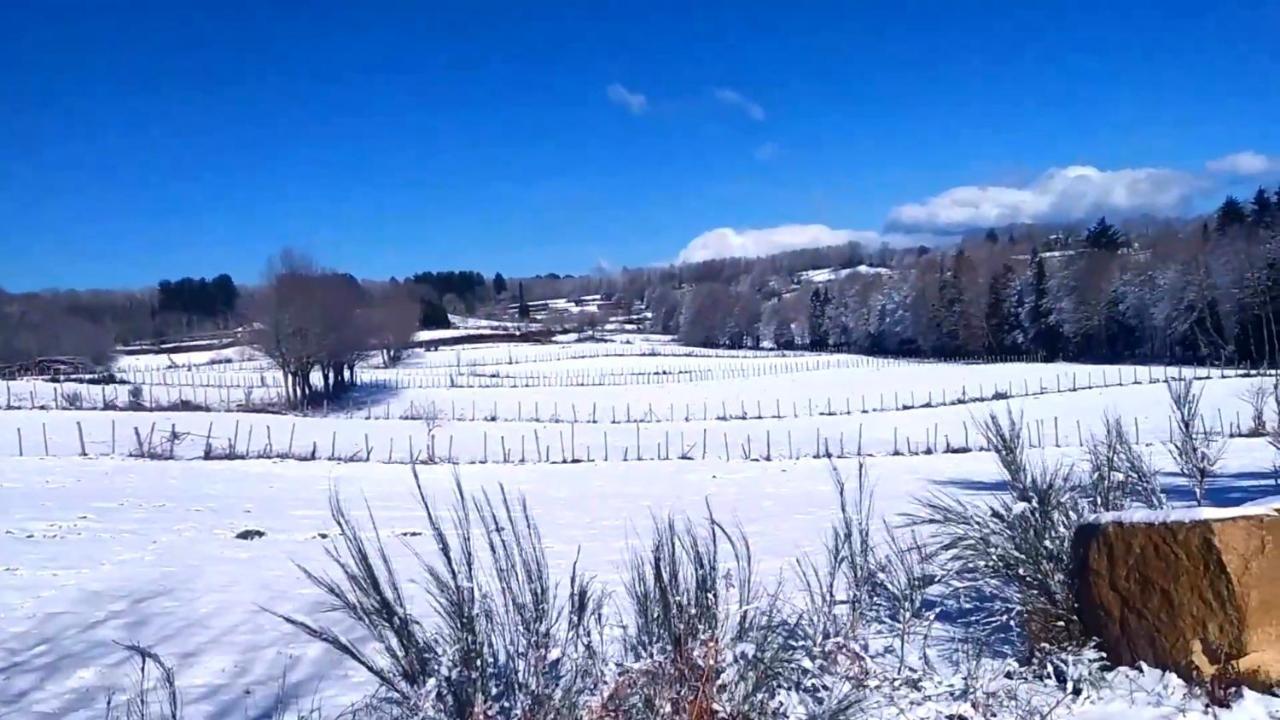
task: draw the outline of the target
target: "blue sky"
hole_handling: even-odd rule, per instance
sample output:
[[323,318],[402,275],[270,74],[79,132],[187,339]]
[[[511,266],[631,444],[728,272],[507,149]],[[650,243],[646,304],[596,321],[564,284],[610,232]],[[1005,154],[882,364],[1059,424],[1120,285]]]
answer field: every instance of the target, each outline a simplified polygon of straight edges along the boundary
[[[375,279],[425,269],[468,268],[512,274],[585,271],[601,260],[618,267],[672,260],[703,234],[721,227],[686,257],[821,241],[840,233],[933,233],[988,219],[1043,219],[1076,213],[1203,209],[1224,190],[1280,181],[1280,41],[1280,5],[1273,3],[831,3],[340,3],[330,4],[12,1],[0,4],[0,288],[143,286],[163,277],[224,272],[253,281],[268,255],[286,244],[308,250],[325,264]],[[1101,174],[1049,172],[1073,166],[1096,168]]]

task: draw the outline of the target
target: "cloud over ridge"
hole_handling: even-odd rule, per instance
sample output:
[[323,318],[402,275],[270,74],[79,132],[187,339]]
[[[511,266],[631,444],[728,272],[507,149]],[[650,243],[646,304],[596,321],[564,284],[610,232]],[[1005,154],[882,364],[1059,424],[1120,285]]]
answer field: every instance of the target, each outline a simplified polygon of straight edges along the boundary
[[1259,175],[1270,172],[1280,172],[1280,158],[1271,157],[1251,150],[1246,150],[1210,160],[1206,164],[1206,171],[1215,174],[1242,177]]
[[735,229],[730,227],[721,227],[704,232],[692,240],[678,255],[676,263],[688,263],[732,257],[758,257],[793,250],[842,244],[855,241],[871,246],[877,246],[884,242],[893,245],[930,244],[937,241],[936,237],[918,234],[884,233],[872,230],[835,229],[823,224],[789,224],[771,227]]
[[977,227],[997,226],[1012,223],[1057,221],[1109,214],[1130,215],[1145,213],[1170,214],[1186,210],[1200,184],[1196,177],[1188,173],[1164,168],[1140,168],[1102,170],[1085,164],[1051,169],[1023,187],[969,185],[951,188],[921,202],[898,205],[890,211],[885,227],[891,230],[923,232],[957,232]]

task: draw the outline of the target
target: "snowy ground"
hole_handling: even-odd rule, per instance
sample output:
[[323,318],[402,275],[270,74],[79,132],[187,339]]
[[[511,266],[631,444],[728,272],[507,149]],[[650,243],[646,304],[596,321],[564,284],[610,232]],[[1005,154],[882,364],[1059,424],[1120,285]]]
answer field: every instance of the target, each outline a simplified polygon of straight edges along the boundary
[[[1161,464],[1169,414],[1162,377],[1178,369],[1025,364],[884,363],[863,357],[694,352],[638,337],[588,353],[594,345],[488,346],[416,355],[400,370],[367,370],[387,384],[362,390],[355,403],[312,418],[229,411],[199,412],[53,409],[51,383],[13,383],[11,397],[44,392],[46,401],[0,412],[0,718],[99,717],[105,691],[127,675],[127,660],[112,641],[141,641],[175,661],[190,717],[250,717],[271,699],[282,672],[300,697],[320,691],[331,708],[370,689],[364,676],[257,607],[314,616],[320,601],[292,563],[325,570],[323,534],[332,530],[326,507],[331,487],[356,503],[367,499],[383,530],[418,545],[425,522],[412,497],[409,455],[457,459],[468,488],[505,487],[525,494],[543,531],[554,571],[565,571],[580,547],[582,567],[613,583],[627,542],[644,533],[651,513],[702,513],[704,502],[743,524],[765,573],[782,576],[791,559],[816,547],[834,507],[825,454],[851,473],[859,446],[868,459],[879,511],[889,517],[909,509],[919,494],[938,489],[982,499],[1001,487],[990,453],[940,454],[947,446],[978,445],[971,415],[1007,406],[1026,415],[1034,445],[1068,461],[1107,411],[1121,416]],[[1263,440],[1236,439],[1210,496],[1215,505],[1234,506],[1278,493],[1272,479],[1273,452]],[[126,358],[121,369],[231,378],[265,372],[246,350],[159,360],[148,356]],[[1241,394],[1257,380],[1214,371],[1204,382],[1206,416],[1226,429],[1248,418]],[[457,388],[420,387],[413,378],[448,374],[461,367],[556,379],[538,387]],[[206,445],[262,455],[269,440],[272,453],[317,454],[317,462],[289,460],[200,461]],[[172,433],[174,462],[128,458],[138,437],[165,438]],[[1177,717],[1176,697],[1162,699],[1164,686],[1137,694],[1160,707],[1141,717]],[[432,494],[445,499],[451,487],[447,465],[421,468]],[[1090,717],[1104,717],[1131,702],[1130,688],[1102,698]],[[626,377],[619,385],[573,385],[571,377]],[[260,541],[235,540],[235,533],[250,528],[267,532]],[[401,419],[434,405],[435,419]],[[143,390],[161,396],[177,388],[156,383]],[[696,375],[671,383],[662,369]],[[1188,498],[1175,477],[1168,477],[1175,498]],[[235,408],[230,391],[211,407]],[[330,455],[360,462],[329,462]]]

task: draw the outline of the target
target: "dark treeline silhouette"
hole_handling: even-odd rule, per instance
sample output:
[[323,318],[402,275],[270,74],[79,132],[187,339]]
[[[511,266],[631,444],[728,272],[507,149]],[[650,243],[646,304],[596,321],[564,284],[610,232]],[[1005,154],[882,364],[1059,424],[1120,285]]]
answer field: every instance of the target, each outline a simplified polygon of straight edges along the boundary
[[474,313],[478,307],[489,302],[497,294],[502,294],[497,288],[500,284],[504,291],[506,282],[500,273],[495,276],[492,290],[482,273],[474,271],[445,271],[441,272],[421,272],[405,278],[403,284],[412,288],[419,302],[419,328],[424,329],[449,328],[451,324],[448,317],[450,313],[457,314]]
[[219,329],[226,329],[231,322],[239,297],[239,291],[233,279],[228,274],[220,274],[212,279],[184,277],[175,281],[163,280],[157,284],[156,313],[176,318],[184,330],[194,330],[206,323],[214,325]]

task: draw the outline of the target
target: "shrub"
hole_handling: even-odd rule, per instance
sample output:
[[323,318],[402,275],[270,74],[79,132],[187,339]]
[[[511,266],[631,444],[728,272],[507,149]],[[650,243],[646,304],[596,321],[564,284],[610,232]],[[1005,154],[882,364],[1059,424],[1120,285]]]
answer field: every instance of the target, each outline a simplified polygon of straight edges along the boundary
[[922,498],[911,522],[934,529],[934,549],[940,556],[939,563],[955,568],[956,592],[949,600],[976,612],[979,631],[998,631],[1008,627],[1016,628],[1027,659],[1078,652],[1088,641],[1075,615],[1070,544],[1077,525],[1092,512],[1122,509],[1129,506],[1164,507],[1165,501],[1154,470],[1129,439],[1118,419],[1104,418],[1104,435],[1090,441],[1087,477],[1083,479],[1072,467],[1029,460],[1024,449],[1022,420],[1008,409],[1004,421],[994,411],[976,421],[982,437],[994,452],[1005,479],[1005,492],[986,503],[935,492]]
[[1204,505],[1208,479],[1214,475],[1225,451],[1225,442],[1214,438],[1205,425],[1200,409],[1202,391],[1198,391],[1192,379],[1168,381],[1167,386],[1173,416],[1173,439],[1166,444],[1166,449],[1181,473],[1189,479],[1197,504]]
[[1144,456],[1127,433],[1119,417],[1104,416],[1102,436],[1091,436],[1085,447],[1087,461],[1091,509],[1095,512],[1123,510],[1133,504],[1154,508],[1166,508],[1167,502],[1157,472],[1148,457]]
[[[749,542],[740,529],[730,531],[715,518],[709,507],[705,524],[679,523],[672,517],[654,520],[649,548],[634,551],[628,556],[623,584],[628,606],[622,622],[622,669],[601,705],[605,717],[635,720],[728,717],[761,718],[776,716],[776,700],[794,677],[790,624],[782,611],[777,589],[765,589],[757,583]],[[722,569],[721,551],[729,553]]]
[[[414,469],[419,498],[428,522],[436,556],[433,560],[414,552],[425,575],[424,587],[437,620],[423,621],[408,607],[400,581],[370,512],[371,537],[365,537],[336,494],[331,497],[331,514],[340,532],[327,553],[340,572],[336,578],[300,568],[307,579],[329,597],[335,609],[363,628],[374,640],[379,653],[371,654],[330,627],[279,613],[277,617],[355,661],[381,685],[366,705],[409,716],[469,720],[476,718],[573,718],[599,680],[603,598],[591,580],[573,572],[563,599],[550,576],[540,535],[522,500],[514,506],[504,490],[496,502],[487,493],[468,499],[455,472],[455,500],[447,523],[428,499]],[[484,539],[477,547],[477,519]]]
[[62,405],[69,409],[77,410],[83,408],[85,403],[84,394],[78,390],[65,390],[61,392]]

